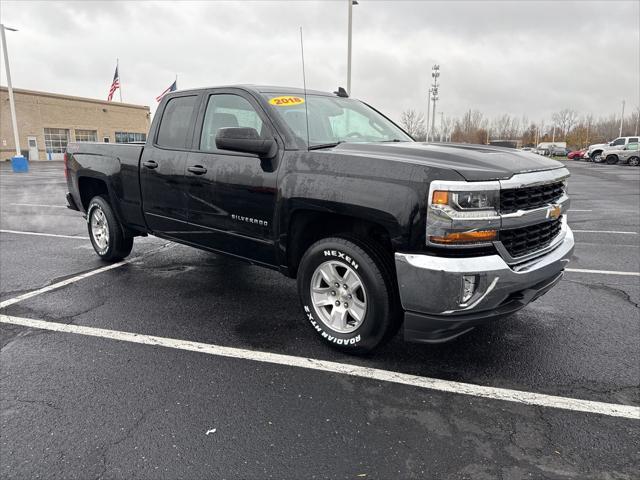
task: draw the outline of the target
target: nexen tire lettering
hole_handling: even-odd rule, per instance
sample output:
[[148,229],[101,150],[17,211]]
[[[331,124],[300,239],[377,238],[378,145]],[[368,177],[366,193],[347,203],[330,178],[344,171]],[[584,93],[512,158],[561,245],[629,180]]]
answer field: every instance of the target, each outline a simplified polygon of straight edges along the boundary
[[350,264],[353,268],[357,270],[359,267],[358,263],[354,260],[348,255],[340,251],[336,250],[323,250],[324,256],[331,256],[339,258]]
[[325,339],[338,345],[354,345],[362,340],[360,334],[352,338],[343,339],[334,337],[323,330],[320,325],[316,322],[311,312],[309,307],[305,305],[304,308],[307,317],[312,325],[321,336]]

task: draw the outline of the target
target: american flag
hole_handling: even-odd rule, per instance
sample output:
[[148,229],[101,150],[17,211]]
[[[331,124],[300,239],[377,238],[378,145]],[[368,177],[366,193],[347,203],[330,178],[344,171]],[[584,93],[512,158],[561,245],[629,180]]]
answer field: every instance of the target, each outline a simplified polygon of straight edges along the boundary
[[161,100],[166,94],[177,90],[177,81],[176,79],[173,83],[158,96],[157,96],[155,101],[160,102]]
[[120,89],[120,83],[118,70],[118,66],[116,66],[116,68],[114,76],[109,92],[108,96],[107,101],[112,101],[113,96],[115,92],[119,87]]

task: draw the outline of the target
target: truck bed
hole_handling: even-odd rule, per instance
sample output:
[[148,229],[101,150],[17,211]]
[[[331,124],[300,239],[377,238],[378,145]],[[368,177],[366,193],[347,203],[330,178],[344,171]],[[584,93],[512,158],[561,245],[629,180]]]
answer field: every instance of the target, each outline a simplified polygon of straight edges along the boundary
[[[93,188],[91,180],[93,179],[109,186],[109,195],[118,200],[114,204],[118,216],[124,225],[138,226],[144,231],[145,225],[141,208],[141,196],[139,178],[139,163],[144,147],[144,142],[120,144],[85,142],[68,144],[65,165],[68,187],[74,202],[80,211],[86,212],[86,200],[90,195],[81,196],[82,191]],[[102,193],[98,191],[93,193]]]

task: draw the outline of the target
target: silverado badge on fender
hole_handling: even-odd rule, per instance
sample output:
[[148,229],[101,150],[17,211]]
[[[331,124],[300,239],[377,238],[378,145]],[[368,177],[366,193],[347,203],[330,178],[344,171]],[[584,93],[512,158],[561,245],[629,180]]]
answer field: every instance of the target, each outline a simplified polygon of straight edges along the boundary
[[264,220],[261,220],[249,217],[233,214],[231,214],[231,218],[234,220],[241,221],[248,223],[255,224],[266,227],[268,226],[268,222]]

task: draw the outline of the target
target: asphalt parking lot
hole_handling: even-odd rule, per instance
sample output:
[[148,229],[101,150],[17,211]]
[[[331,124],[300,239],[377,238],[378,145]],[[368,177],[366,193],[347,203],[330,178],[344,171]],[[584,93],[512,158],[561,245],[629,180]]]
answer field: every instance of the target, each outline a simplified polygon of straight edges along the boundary
[[[371,478],[519,479],[526,478],[631,479],[640,476],[640,276],[640,168],[569,162],[572,209],[568,217],[576,238],[576,253],[565,278],[554,290],[509,319],[483,327],[442,346],[407,344],[398,336],[373,356],[355,359],[321,345],[300,311],[294,282],[279,274],[155,238],[137,239],[130,260],[106,270],[91,248],[82,216],[64,207],[65,182],[61,162],[34,163],[29,174],[13,174],[6,163],[0,167],[0,284],[1,327],[0,376],[0,477],[8,478]],[[583,400],[598,402],[602,412],[578,408]],[[24,318],[45,323],[19,324]]]

